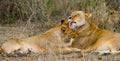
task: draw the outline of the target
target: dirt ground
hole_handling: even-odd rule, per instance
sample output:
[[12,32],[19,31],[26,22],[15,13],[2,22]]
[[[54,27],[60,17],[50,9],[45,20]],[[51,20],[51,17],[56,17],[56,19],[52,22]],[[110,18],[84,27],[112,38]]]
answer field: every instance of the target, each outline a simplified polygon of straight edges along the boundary
[[[60,54],[50,54],[44,55],[38,54],[32,53],[34,54],[25,55],[27,56],[13,57],[7,57],[0,54],[0,61],[120,61],[120,54],[116,55],[110,55],[102,56],[94,54],[86,54],[82,57],[79,57],[78,53],[73,53],[64,55]],[[29,27],[21,26],[0,26],[0,45],[6,41],[6,40],[19,38],[23,38],[35,35],[40,34],[43,32],[45,32],[35,26],[32,27],[31,25],[29,29]]]
[[78,59],[77,54],[73,53],[72,54],[62,55],[54,55],[56,56],[52,55],[39,55],[35,54],[27,56],[19,57],[6,57],[0,56],[0,61],[120,61],[120,55],[111,55],[105,56],[91,55],[87,55],[83,57],[79,58]]

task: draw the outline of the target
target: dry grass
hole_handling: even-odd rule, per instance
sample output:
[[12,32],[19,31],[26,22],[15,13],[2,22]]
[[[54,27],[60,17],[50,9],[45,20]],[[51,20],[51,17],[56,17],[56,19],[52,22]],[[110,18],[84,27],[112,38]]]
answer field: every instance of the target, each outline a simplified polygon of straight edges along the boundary
[[[0,23],[1,25],[6,24],[12,24],[10,23],[17,24],[28,23],[30,24],[32,22],[40,22],[42,27],[43,23],[44,24],[43,28],[48,28],[48,29],[52,27],[62,18],[67,18],[70,13],[70,12],[78,10],[82,10],[86,12],[92,13],[93,14],[92,18],[95,23],[102,28],[106,28],[106,23],[104,22],[106,22],[108,18],[109,17],[104,14],[106,13],[110,10],[112,9],[113,10],[119,10],[120,2],[119,0],[110,0],[112,1],[106,0],[99,0],[101,1],[95,0],[22,0],[24,1],[18,0],[1,0],[0,3]],[[112,31],[120,31],[114,28],[119,26],[116,25],[111,25],[114,26],[109,28],[112,28]],[[119,9],[116,9],[117,8]]]
[[[27,37],[32,36],[43,33],[44,32],[51,28],[60,23],[60,19],[63,18],[67,18],[69,14],[73,11],[80,10],[82,10],[86,12],[92,13],[92,15],[93,15],[91,19],[96,23],[99,27],[108,29],[113,31],[120,32],[120,19],[118,19],[117,22],[113,22],[117,20],[113,20],[115,19],[113,18],[120,18],[120,13],[115,13],[108,15],[105,14],[112,8],[108,8],[111,6],[107,3],[110,2],[111,2],[112,5],[112,1],[117,1],[115,0],[110,1],[106,0],[69,0],[0,0],[0,23],[1,27],[0,28],[0,44],[4,42],[9,39],[22,38],[23,38]],[[88,54],[88,55],[82,58],[76,58],[78,54],[74,53],[66,55],[60,55],[62,54],[57,55],[53,52],[52,51],[52,46],[51,49],[49,49],[50,54],[46,55],[31,54],[29,57],[23,57],[23,59],[17,58],[7,58],[3,59],[0,55],[0,60],[6,60],[17,61],[15,60],[24,61],[61,61],[101,61],[99,60],[108,61],[113,61],[117,60],[119,61],[119,54],[118,56],[114,55],[106,56],[99,56]],[[118,6],[119,8],[119,1],[115,7],[114,5],[112,9],[116,8]],[[112,24],[111,26],[109,23],[107,24],[109,18]],[[101,58],[102,57],[102,59],[99,59],[99,57]]]

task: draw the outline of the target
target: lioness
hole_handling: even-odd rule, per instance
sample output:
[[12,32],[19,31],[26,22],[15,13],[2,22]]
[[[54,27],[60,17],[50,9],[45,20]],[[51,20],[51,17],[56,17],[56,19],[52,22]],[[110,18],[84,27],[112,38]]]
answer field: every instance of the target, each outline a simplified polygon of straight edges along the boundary
[[69,17],[68,21],[69,23],[69,27],[74,30],[75,33],[74,34],[78,35],[74,38],[72,40],[74,39],[74,41],[73,41],[71,46],[74,47],[81,49],[81,51],[85,52],[92,51],[99,52],[101,54],[108,53],[117,54],[115,53],[120,53],[120,33],[113,32],[108,30],[102,29],[98,27],[91,21],[89,17],[91,16],[91,14],[83,12],[84,11],[75,11],[74,13],[73,11]]
[[8,40],[7,42],[3,43],[1,47],[4,52],[10,54],[8,53],[13,53],[18,50],[22,53],[27,53],[29,50],[36,53],[38,52],[39,53],[43,53],[49,50],[49,49],[55,52],[60,53],[68,53],[76,51],[79,51],[79,49],[74,48],[70,48],[66,47],[66,44],[64,44],[64,39],[68,38],[67,37],[66,31],[70,29],[68,28],[66,30],[66,26],[67,28],[68,26],[68,22],[64,20],[61,20],[61,24],[60,25],[53,28],[49,30],[44,33],[39,35],[26,38],[13,40]]

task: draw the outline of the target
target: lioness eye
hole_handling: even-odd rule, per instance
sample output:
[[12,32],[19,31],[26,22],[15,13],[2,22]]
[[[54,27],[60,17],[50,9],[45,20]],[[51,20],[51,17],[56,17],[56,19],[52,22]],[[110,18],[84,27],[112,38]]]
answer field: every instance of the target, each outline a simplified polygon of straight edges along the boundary
[[75,38],[75,37],[76,36],[72,37]]
[[69,16],[69,19],[71,19],[71,16]]

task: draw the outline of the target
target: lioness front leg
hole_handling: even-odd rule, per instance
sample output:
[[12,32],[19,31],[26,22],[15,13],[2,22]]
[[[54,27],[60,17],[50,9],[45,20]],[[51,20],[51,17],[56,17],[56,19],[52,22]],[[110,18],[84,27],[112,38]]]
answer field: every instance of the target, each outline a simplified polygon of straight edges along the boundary
[[69,54],[75,52],[80,52],[81,50],[77,48],[68,47],[66,48],[57,48],[56,53],[65,54]]
[[69,43],[66,44],[67,47],[71,47],[74,40],[75,39],[71,38]]

